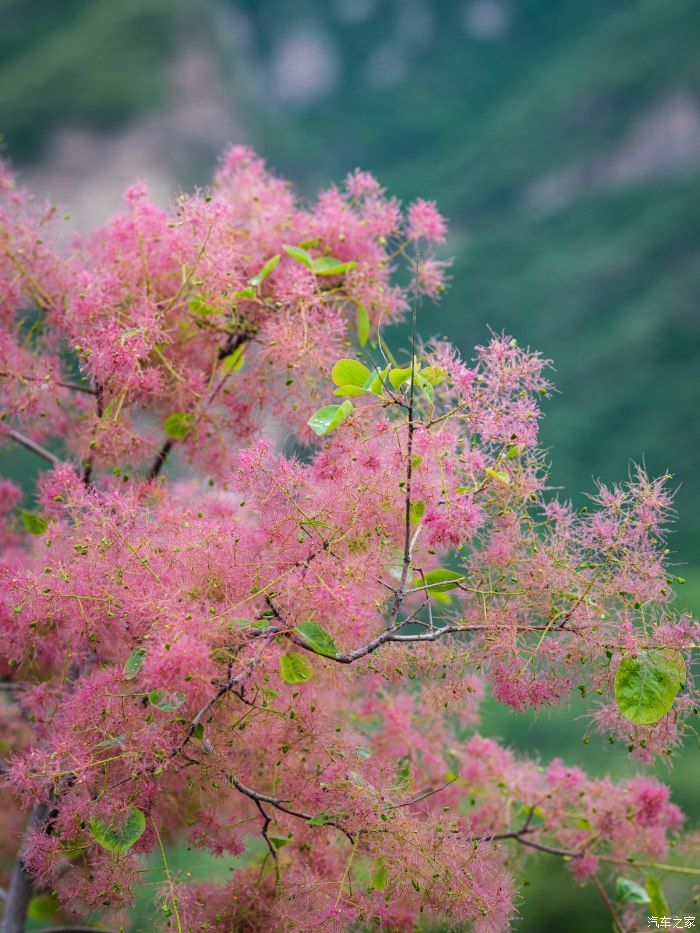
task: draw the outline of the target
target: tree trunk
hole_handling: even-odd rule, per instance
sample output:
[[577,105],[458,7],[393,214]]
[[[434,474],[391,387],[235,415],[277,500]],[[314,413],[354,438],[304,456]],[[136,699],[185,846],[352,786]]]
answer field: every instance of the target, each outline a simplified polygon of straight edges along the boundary
[[32,831],[39,825],[44,823],[48,815],[49,809],[48,804],[42,803],[36,805],[31,812],[15,862],[11,880],[4,905],[5,911],[0,933],[24,933],[27,907],[33,892],[33,880],[25,868],[23,856],[27,841]]

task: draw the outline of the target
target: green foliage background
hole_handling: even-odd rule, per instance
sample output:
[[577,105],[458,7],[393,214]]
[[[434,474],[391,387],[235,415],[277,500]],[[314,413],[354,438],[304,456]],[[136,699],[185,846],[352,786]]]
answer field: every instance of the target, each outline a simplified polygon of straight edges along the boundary
[[[700,484],[696,475],[700,447],[700,158],[668,172],[648,172],[624,183],[598,183],[596,178],[634,138],[638,127],[678,93],[700,105],[700,4],[687,0],[502,0],[510,22],[503,34],[487,42],[464,33],[464,0],[367,2],[367,17],[342,17],[342,0],[61,0],[0,0],[0,128],[15,164],[35,164],[45,153],[53,130],[68,124],[107,130],[156,112],[168,103],[167,69],[187,42],[197,40],[207,48],[248,138],[268,160],[309,193],[357,166],[372,170],[398,197],[433,196],[450,219],[453,284],[439,310],[421,311],[422,334],[444,333],[466,351],[485,338],[487,326],[508,331],[554,360],[560,396],[548,403],[542,438],[552,448],[553,482],[579,498],[596,476],[609,481],[625,476],[631,459],[644,460],[652,472],[672,471],[679,483],[677,532],[672,541],[688,583],[684,599],[700,609]],[[620,775],[630,769],[622,750],[582,744],[584,706],[568,715],[513,717],[489,701],[484,729],[545,760],[557,754],[600,771]],[[607,921],[591,890],[579,891],[562,876],[562,866],[543,859],[524,892],[522,931],[606,929]],[[280,41],[298,29],[320,31],[334,53],[338,79],[325,95],[304,102],[286,103],[268,79]],[[570,201],[548,212],[534,211],[527,196],[536,182],[569,166],[588,166]],[[678,802],[697,819],[697,739],[693,736],[670,778]],[[405,72],[381,86],[369,80],[367,68],[372,52],[387,45],[404,58]],[[0,469],[28,481],[37,467],[27,454],[4,452]],[[430,29],[401,32],[407,9],[428,6]],[[211,165],[192,165],[188,177],[206,178]],[[232,28],[220,28],[235,13]]]

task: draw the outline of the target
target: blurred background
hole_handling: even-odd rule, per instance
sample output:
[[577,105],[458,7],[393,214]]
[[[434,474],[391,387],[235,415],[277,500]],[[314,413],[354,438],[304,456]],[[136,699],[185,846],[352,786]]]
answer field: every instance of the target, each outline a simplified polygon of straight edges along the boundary
[[[451,286],[440,307],[421,309],[420,330],[448,335],[466,353],[493,328],[506,330],[554,360],[559,396],[549,403],[541,435],[553,458],[553,481],[580,502],[594,477],[609,481],[625,477],[631,460],[644,460],[652,473],[672,472],[678,485],[678,520],[671,544],[687,583],[678,600],[700,610],[700,313],[700,4],[693,0],[320,0],[0,0],[0,133],[23,183],[68,208],[79,228],[99,222],[117,206],[122,189],[135,177],[143,178],[161,203],[181,188],[207,183],[220,151],[231,142],[248,142],[306,195],[358,166],[372,171],[399,198],[434,197],[451,224],[445,255],[454,258]],[[630,768],[622,749],[582,744],[584,707],[565,716],[514,717],[488,704],[484,729],[546,760],[556,753],[598,771],[624,774]],[[523,892],[521,931],[605,930],[608,923],[592,892],[562,881],[562,867],[549,858]],[[691,736],[672,773],[662,772],[684,809],[697,821],[697,737]],[[1,474],[25,474],[30,461],[9,449],[0,459]],[[193,868],[210,874],[219,869],[207,863]]]

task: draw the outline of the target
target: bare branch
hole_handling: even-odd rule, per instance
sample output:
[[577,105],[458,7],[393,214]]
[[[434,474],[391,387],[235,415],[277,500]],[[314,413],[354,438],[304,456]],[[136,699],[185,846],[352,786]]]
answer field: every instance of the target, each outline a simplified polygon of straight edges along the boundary
[[61,459],[44,447],[31,439],[22,433],[14,429],[8,429],[4,435],[0,435],[0,440],[3,436],[13,440],[17,443],[45,460],[55,467],[62,463]]

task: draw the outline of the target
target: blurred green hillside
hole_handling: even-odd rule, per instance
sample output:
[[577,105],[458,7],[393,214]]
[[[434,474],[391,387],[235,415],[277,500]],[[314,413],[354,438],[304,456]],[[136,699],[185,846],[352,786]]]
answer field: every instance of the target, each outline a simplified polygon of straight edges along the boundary
[[543,440],[553,446],[554,480],[571,492],[590,488],[592,475],[609,480],[626,475],[630,458],[643,459],[655,473],[671,469],[680,485],[677,548],[682,560],[700,564],[700,487],[694,471],[700,450],[700,380],[696,363],[700,350],[700,8],[694,0],[501,0],[401,0],[212,0],[195,5],[181,0],[0,0],[0,129],[16,162],[37,161],[52,129],[65,124],[104,127],[153,111],[168,98],[164,69],[194,36],[207,45],[233,107],[242,113],[247,135],[274,166],[298,181],[307,192],[359,165],[371,169],[399,196],[432,195],[451,220],[452,237],[445,254],[455,257],[452,287],[439,311],[423,311],[424,334],[440,329],[467,351],[491,328],[507,330],[553,359],[562,396],[549,405]]
[[[508,331],[554,360],[560,396],[548,402],[542,438],[552,449],[552,484],[565,486],[568,495],[591,489],[593,476],[609,481],[625,477],[631,459],[644,460],[653,473],[672,472],[679,486],[677,531],[671,544],[687,567],[687,602],[700,611],[700,186],[700,4],[693,0],[300,0],[0,0],[0,128],[13,161],[32,170],[50,160],[52,134],[66,125],[112,132],[162,112],[172,91],[167,74],[188,44],[205,48],[218,78],[217,93],[231,105],[244,135],[276,169],[294,179],[307,194],[361,165],[401,198],[434,197],[450,221],[451,237],[444,254],[455,257],[451,287],[439,309],[421,309],[422,334],[445,333],[466,352],[487,336],[487,326]],[[629,767],[621,750],[580,744],[586,724],[562,715],[517,718],[489,703],[484,729],[529,752],[537,748],[545,761],[555,754],[619,775]],[[594,931],[608,928],[589,889],[576,896],[553,859],[543,859],[526,900],[521,931]],[[692,737],[671,779],[675,797],[697,819],[697,746]],[[6,452],[0,461],[0,473],[30,476],[30,455]],[[205,157],[176,176],[184,183],[206,180],[211,167]]]
[[[700,562],[700,487],[696,471],[700,441],[700,7],[694,0],[588,0],[523,0],[480,7],[506,11],[502,34],[485,39],[466,34],[460,19],[473,3],[407,4],[417,21],[414,34],[391,4],[375,4],[377,14],[355,23],[337,22],[328,3],[258,2],[246,5],[256,26],[258,57],[265,55],[282,23],[297,22],[303,7],[310,22],[321,23],[336,43],[344,67],[333,93],[305,107],[272,106],[265,121],[257,120],[260,151],[294,178],[312,172],[313,185],[360,165],[374,170],[389,189],[405,199],[420,194],[434,197],[450,219],[453,238],[446,252],[455,256],[452,287],[438,313],[422,320],[426,335],[437,327],[466,350],[485,337],[485,326],[507,330],[554,360],[561,397],[549,404],[543,440],[553,446],[554,481],[572,491],[590,489],[592,476],[610,480],[626,475],[630,458],[644,459],[652,472],[672,471],[680,484],[677,547],[683,560]],[[393,52],[395,76],[385,84],[368,70],[377,51]]]

